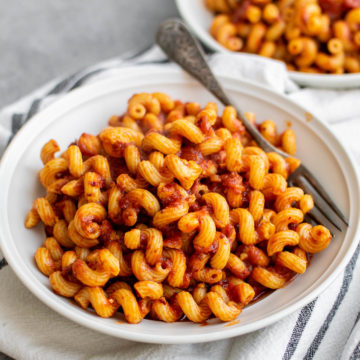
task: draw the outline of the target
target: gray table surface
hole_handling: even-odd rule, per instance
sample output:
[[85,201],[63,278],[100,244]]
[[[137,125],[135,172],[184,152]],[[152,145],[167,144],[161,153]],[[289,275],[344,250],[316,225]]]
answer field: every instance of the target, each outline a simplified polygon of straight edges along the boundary
[[70,73],[86,66],[136,48],[142,48],[154,42],[154,36],[159,23],[168,17],[177,16],[177,11],[173,0],[85,0],[80,1],[66,0],[0,0],[0,7],[0,108],[14,101],[39,86],[57,76]]
[[[178,15],[173,0],[88,0],[84,1],[62,0],[0,0],[0,7],[0,108],[16,100],[36,88],[55,77],[68,74],[99,61],[119,55],[130,50],[144,48],[154,42],[154,35],[159,24],[164,19]],[[0,353],[0,360],[9,359],[6,355]]]

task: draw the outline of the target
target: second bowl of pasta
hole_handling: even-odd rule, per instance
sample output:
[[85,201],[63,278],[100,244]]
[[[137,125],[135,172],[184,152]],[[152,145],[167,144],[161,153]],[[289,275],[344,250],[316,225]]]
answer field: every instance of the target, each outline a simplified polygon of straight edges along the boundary
[[279,1],[246,1],[240,2],[229,0],[176,0],[177,6],[181,15],[191,29],[206,47],[214,51],[235,53],[245,57],[256,54],[265,57],[285,62],[288,68],[290,78],[301,85],[326,88],[347,88],[360,86],[360,67],[358,37],[358,18],[360,14],[360,9],[355,2],[347,7],[339,4],[348,2],[344,1],[334,2],[331,8],[327,1],[297,1],[293,2]]

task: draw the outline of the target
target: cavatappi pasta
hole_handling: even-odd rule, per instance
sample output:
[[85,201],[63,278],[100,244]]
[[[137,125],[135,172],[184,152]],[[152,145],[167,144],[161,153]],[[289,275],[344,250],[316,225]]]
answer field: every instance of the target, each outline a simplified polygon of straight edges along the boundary
[[[304,216],[314,206],[312,197],[299,188],[288,186],[286,179],[301,163],[294,157],[284,158],[275,153],[265,153],[247,134],[233,107],[226,107],[221,114],[214,102],[202,107],[196,102],[183,103],[162,93],[140,93],[130,99],[125,114],[111,117],[108,126],[97,135],[83,134],[61,154],[56,140],[51,140],[42,147],[41,156],[44,166],[39,173],[39,178],[46,191],[45,195],[36,199],[25,220],[25,227],[31,228],[42,222],[45,226],[46,238],[35,254],[35,261],[40,271],[48,277],[53,291],[63,297],[72,298],[84,309],[91,306],[100,317],[112,317],[120,308],[129,323],[138,323],[144,318],[172,322],[185,318],[195,322],[203,322],[212,317],[228,322],[237,317],[245,306],[265,292],[282,287],[297,274],[306,272],[310,255],[325,250],[331,239],[331,234],[323,225],[313,226],[304,221]],[[289,128],[279,135],[274,122],[267,120],[258,126],[261,133],[273,144],[293,155],[296,149],[295,133]],[[248,118],[255,122],[255,114],[248,113]]]
[[289,70],[293,70],[314,73],[325,73],[336,74],[360,72],[360,0],[241,0],[206,0],[206,7],[216,14],[210,29],[210,33],[221,45],[230,50],[252,53],[279,60],[285,61]]

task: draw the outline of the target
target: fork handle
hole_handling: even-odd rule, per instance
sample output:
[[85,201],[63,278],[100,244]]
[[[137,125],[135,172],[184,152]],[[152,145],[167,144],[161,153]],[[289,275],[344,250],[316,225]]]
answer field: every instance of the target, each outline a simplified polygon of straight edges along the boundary
[[242,111],[232,104],[232,103],[213,73],[210,68],[205,58],[205,55],[199,43],[180,19],[170,19],[163,22],[160,26],[158,30],[156,39],[158,44],[170,59],[182,67],[187,72],[205,86],[223,105],[227,106],[231,105],[235,107],[237,113],[241,116],[243,124],[248,132],[255,140],[264,151],[269,152],[274,151],[282,155],[287,157],[288,155],[280,151],[270,144],[251,123],[244,115]]
[[230,100],[213,74],[205,58],[205,53],[197,40],[191,34],[183,23],[178,19],[170,19],[163,22],[160,26],[157,33],[157,42],[159,45],[169,58],[178,64],[201,83],[225,105],[230,105]]

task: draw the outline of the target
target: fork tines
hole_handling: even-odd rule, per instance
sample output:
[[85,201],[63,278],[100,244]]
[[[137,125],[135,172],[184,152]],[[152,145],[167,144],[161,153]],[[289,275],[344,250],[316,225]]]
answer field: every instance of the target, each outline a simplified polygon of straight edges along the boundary
[[334,227],[342,232],[344,223],[347,227],[349,222],[337,206],[332,200],[324,188],[305,166],[300,165],[298,169],[290,175],[288,182],[303,189],[307,193],[313,196],[315,205],[308,215],[316,222],[324,225],[328,227]]

